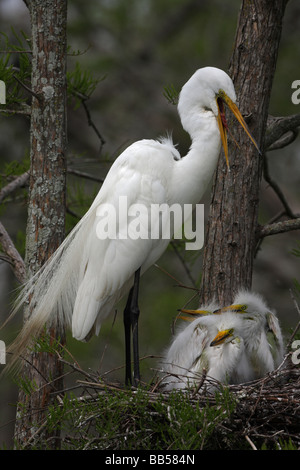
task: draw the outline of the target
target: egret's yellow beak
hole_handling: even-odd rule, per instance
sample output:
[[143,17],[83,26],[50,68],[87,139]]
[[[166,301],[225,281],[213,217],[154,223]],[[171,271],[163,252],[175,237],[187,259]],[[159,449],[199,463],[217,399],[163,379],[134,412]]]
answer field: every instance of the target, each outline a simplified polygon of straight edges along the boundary
[[225,112],[222,98],[218,97],[217,100],[218,112],[217,121],[221,137],[221,140],[228,169],[231,167],[229,165],[228,154],[227,131],[228,127],[225,115]]
[[207,310],[193,310],[181,309],[179,310],[183,313],[187,313],[191,315],[208,315],[212,313],[211,311]]
[[187,321],[194,321],[194,318],[191,316],[195,316],[208,315],[212,314],[212,312],[208,310],[194,310],[180,309],[181,314],[182,313],[185,313],[191,315],[190,317],[180,315],[178,318]]
[[237,106],[226,94],[222,89],[218,95],[217,99],[218,113],[217,121],[220,132],[222,144],[223,145],[225,157],[228,169],[229,169],[228,151],[227,136],[228,125],[225,116],[224,108],[223,103],[225,103],[233,113],[257,149],[260,155],[261,153],[259,147],[255,140],[251,134],[246,124],[244,119]]
[[222,308],[222,311],[230,311],[238,313],[243,313],[247,312],[247,305],[245,304],[232,304],[232,305]]
[[217,346],[223,343],[224,343],[224,341],[233,336],[234,330],[233,328],[229,328],[231,329],[226,329],[219,332],[210,344],[210,346]]

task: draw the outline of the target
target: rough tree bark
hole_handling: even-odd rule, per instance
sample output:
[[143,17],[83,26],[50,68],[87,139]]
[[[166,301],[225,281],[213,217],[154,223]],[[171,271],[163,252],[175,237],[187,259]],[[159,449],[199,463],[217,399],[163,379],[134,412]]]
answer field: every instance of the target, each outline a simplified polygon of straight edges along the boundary
[[[214,298],[223,305],[232,302],[234,294],[239,287],[251,288],[253,262],[257,240],[259,193],[263,159],[239,125],[231,122],[230,129],[236,128],[233,133],[235,139],[239,144],[239,148],[231,141],[229,145],[230,173],[226,170],[225,159],[221,158],[214,179],[203,261],[203,274],[201,288],[201,302],[208,302]],[[247,122],[251,132],[257,141],[260,149],[264,150],[264,140],[269,103],[281,34],[283,17],[287,0],[257,0],[251,1],[243,0],[241,7],[229,73],[234,82],[237,93],[239,107]]]
[[[28,216],[26,242],[26,263],[28,276],[34,275],[37,271],[61,243],[65,235],[65,202],[66,170],[65,166],[66,138],[66,41],[67,0],[26,0],[30,12],[32,37],[32,100],[30,137],[31,151],[31,160]],[[52,392],[63,389],[61,381],[62,367],[55,354],[33,352],[28,354],[22,370],[23,377],[35,384],[34,391],[29,395],[20,390],[19,401],[15,431],[16,447],[34,443],[35,434],[42,432],[48,449],[58,446],[57,435],[49,433],[43,425],[48,405],[57,398]],[[64,343],[64,325],[54,328],[49,324],[46,333]],[[30,305],[25,312],[25,319],[30,313]]]

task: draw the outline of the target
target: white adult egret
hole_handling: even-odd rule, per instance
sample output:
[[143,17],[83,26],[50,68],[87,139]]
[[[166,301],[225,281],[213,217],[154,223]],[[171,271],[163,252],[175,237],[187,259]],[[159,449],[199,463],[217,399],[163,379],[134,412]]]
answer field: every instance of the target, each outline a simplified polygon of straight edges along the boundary
[[[164,390],[180,389],[198,386],[202,379],[202,375],[205,371],[207,379],[213,379],[219,382],[232,384],[245,382],[252,379],[252,371],[245,352],[245,347],[242,335],[243,327],[243,321],[241,317],[229,311],[219,315],[201,315],[177,333],[162,361],[162,368],[165,375],[162,381]],[[201,307],[201,311],[210,310],[205,307]],[[215,387],[210,385],[207,389],[211,390]]]
[[[228,165],[227,126],[224,111],[224,104],[228,105],[253,142],[257,147],[236,104],[236,97],[232,80],[224,71],[211,67],[198,69],[182,88],[178,104],[178,109],[183,127],[191,135],[192,143],[188,153],[183,159],[170,139],[152,140],[141,140],[131,145],[116,159],[91,207],[51,258],[27,284],[17,302],[17,309],[29,299],[33,310],[13,348],[16,355],[20,354],[32,336],[36,336],[47,321],[60,321],[72,326],[72,334],[76,339],[84,341],[94,333],[98,335],[102,321],[114,310],[115,304],[130,290],[129,300],[124,312],[126,347],[126,382],[131,382],[130,359],[130,328],[133,333],[134,370],[135,381],[139,380],[137,324],[139,315],[138,302],[138,278],[164,253],[169,241],[165,239],[151,239],[150,230],[147,238],[134,239],[124,236],[131,220],[118,217],[120,197],[126,197],[129,210],[134,203],[146,207],[146,221],[152,204],[198,204],[211,179],[216,166],[222,141],[226,160]],[[115,236],[100,239],[97,229],[102,209],[108,206],[114,207],[117,223]]]

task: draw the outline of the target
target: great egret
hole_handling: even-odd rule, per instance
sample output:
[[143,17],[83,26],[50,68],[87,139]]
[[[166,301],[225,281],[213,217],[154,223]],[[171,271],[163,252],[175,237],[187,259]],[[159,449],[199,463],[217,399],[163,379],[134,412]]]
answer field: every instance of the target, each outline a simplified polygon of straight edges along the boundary
[[[229,311],[219,315],[206,315],[198,317],[177,333],[162,361],[162,367],[164,375],[162,382],[164,390],[180,389],[198,386],[201,382],[204,371],[208,380],[214,379],[219,382],[232,384],[245,382],[252,379],[252,370],[245,352],[245,344],[242,336],[243,326],[243,319],[234,313]],[[211,385],[207,388],[211,390],[215,387]],[[207,309],[201,307],[202,311]]]
[[[283,359],[284,351],[282,332],[275,312],[270,310],[261,296],[253,292],[241,289],[234,298],[233,304],[220,308],[213,303],[208,306],[201,306],[195,310],[181,309],[183,313],[191,315],[188,317],[180,317],[192,322],[176,335],[164,358],[164,371],[173,377],[164,379],[166,389],[179,388],[185,388],[188,382],[193,385],[200,380],[199,375],[204,367],[207,371],[207,375],[216,379],[221,382],[234,383],[240,383],[260,378],[280,365]],[[208,346],[219,346],[214,351]]]
[[[126,345],[126,382],[131,382],[130,359],[130,329],[133,333],[134,375],[135,382],[139,382],[138,339],[138,279],[162,254],[168,245],[169,239],[152,239],[149,230],[147,238],[132,239],[123,235],[130,223],[130,212],[126,221],[118,209],[121,196],[126,198],[128,208],[137,203],[146,207],[145,224],[152,204],[195,204],[199,202],[215,170],[222,141],[226,160],[228,166],[227,127],[223,104],[227,104],[257,148],[255,143],[236,104],[236,96],[232,80],[224,71],[209,66],[196,71],[183,87],[179,96],[178,109],[183,127],[190,134],[192,142],[188,153],[183,159],[170,138],[156,140],[141,140],[131,145],[116,159],[91,207],[51,258],[27,284],[17,300],[16,310],[30,299],[32,311],[12,349],[16,355],[20,355],[32,337],[37,335],[47,321],[59,321],[71,325],[73,337],[84,342],[94,333],[98,335],[102,321],[114,310],[115,305],[130,289],[130,295],[124,314]],[[117,222],[114,236],[100,239],[98,228],[102,211],[107,205],[114,207]]]

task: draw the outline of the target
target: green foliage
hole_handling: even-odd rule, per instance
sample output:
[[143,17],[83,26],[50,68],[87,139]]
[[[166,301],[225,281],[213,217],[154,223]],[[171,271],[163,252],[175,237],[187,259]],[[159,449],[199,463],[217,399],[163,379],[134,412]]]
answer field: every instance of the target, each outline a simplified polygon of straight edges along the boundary
[[270,449],[270,445],[269,447],[266,443],[262,443],[261,450],[293,450],[298,450],[298,449],[297,445],[294,444],[291,438],[288,440],[284,440],[280,438],[279,439],[274,448],[274,446]]
[[[15,179],[15,177],[21,175],[29,170],[29,156],[27,153],[21,162],[15,160],[7,162],[4,161],[0,167],[0,190]],[[1,215],[3,215],[9,206],[8,204],[16,195],[21,196],[22,201],[27,199],[27,192],[26,188],[18,188],[13,194],[13,195],[9,192],[7,196],[1,201],[0,210]],[[23,242],[21,236],[19,236],[19,240],[20,244],[19,246],[23,248]]]
[[21,231],[23,230],[18,230],[16,237],[15,244],[15,246],[18,251],[24,260],[25,254],[26,236],[25,232]]
[[39,336],[32,347],[32,351],[36,353],[46,352],[47,353],[55,355],[62,347],[59,339],[54,339],[50,334],[46,332],[46,329],[44,329],[44,333]]
[[4,162],[0,170],[0,187],[1,187],[6,184],[7,184],[7,179],[8,181],[11,177],[18,176],[29,170],[29,166],[30,164],[29,160],[29,156],[30,155],[26,154],[23,159],[23,160],[19,162],[15,160],[14,160],[10,162]]
[[25,376],[23,377],[19,376],[15,378],[15,382],[17,383],[19,389],[23,391],[26,395],[30,395],[35,391],[37,390],[37,387],[35,382],[28,379],[29,378]]
[[[18,35],[12,27],[12,40],[4,33],[0,31],[0,47],[5,53],[0,56],[0,75],[1,79],[6,85],[6,103],[5,107],[9,107],[10,105],[23,104],[28,101],[28,92],[26,88],[30,89],[31,73],[31,58],[30,42],[26,34],[22,30]],[[87,99],[92,95],[98,84],[104,78],[94,78],[91,72],[87,70],[82,70],[81,65],[77,61],[74,70],[67,72],[67,80],[68,94],[69,98],[75,99],[74,109],[76,109],[81,105],[82,101]],[[81,51],[78,51],[72,55],[79,55]],[[18,63],[18,68],[13,64]],[[2,109],[5,113],[5,108]]]
[[[26,34],[22,31],[18,35],[12,27],[12,33],[13,41],[11,41],[7,35],[3,33],[0,33],[0,49],[8,51],[0,56],[0,73],[1,79],[6,83],[6,106],[13,104],[20,104],[26,102],[28,97],[28,94],[22,84],[28,85],[31,77],[30,49],[28,47],[29,40]],[[14,65],[17,60],[18,66]]]
[[297,246],[291,250],[291,252],[294,256],[299,257],[300,257],[300,241],[298,241],[297,244]]
[[163,94],[166,99],[173,105],[177,105],[178,103],[179,97],[179,93],[177,89],[175,88],[173,84],[170,84],[164,87],[164,92]]
[[82,103],[82,100],[85,100],[89,98],[95,90],[97,86],[100,81],[104,80],[104,78],[94,78],[91,72],[87,70],[82,70],[81,66],[77,61],[74,70],[67,72],[68,95],[74,99],[75,99],[74,108],[75,109],[79,108]]
[[279,442],[277,446],[278,450],[299,450],[297,446],[293,443],[292,439],[291,438],[287,441],[280,439],[279,438]]
[[[47,416],[47,427],[49,431],[54,430],[59,426],[63,433],[62,449],[71,450],[101,450],[105,449],[122,450],[173,450],[210,449],[215,442],[214,434],[220,432],[222,425],[235,409],[235,401],[226,388],[214,398],[213,404],[208,402],[201,405],[199,401],[194,400],[190,392],[173,392],[167,395],[156,394],[140,389],[135,392],[126,390],[107,388],[103,385],[103,390],[96,395],[91,394],[78,398],[72,394],[64,396],[60,405],[52,405]],[[34,445],[39,449],[39,442]]]

